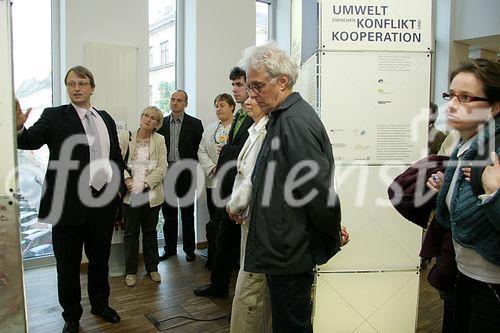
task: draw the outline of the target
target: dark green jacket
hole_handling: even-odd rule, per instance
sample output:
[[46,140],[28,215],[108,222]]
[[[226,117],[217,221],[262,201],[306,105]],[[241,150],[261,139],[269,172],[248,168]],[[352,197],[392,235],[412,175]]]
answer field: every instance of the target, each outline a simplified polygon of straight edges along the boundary
[[[498,190],[493,198],[484,203],[474,194],[473,188],[470,183],[466,181],[460,169],[451,202],[451,212],[449,211],[445,201],[456,167],[453,163],[449,163],[445,173],[443,185],[437,197],[437,217],[440,224],[452,230],[452,236],[454,240],[464,247],[472,248],[492,263],[500,265],[500,194]],[[489,137],[489,126],[485,126],[478,134],[464,156],[462,161],[474,161],[480,151],[479,147],[485,147],[484,141]],[[495,118],[495,134],[500,133],[500,115]],[[458,146],[450,157],[450,162],[457,161]],[[500,149],[497,144],[496,153],[500,155]]]

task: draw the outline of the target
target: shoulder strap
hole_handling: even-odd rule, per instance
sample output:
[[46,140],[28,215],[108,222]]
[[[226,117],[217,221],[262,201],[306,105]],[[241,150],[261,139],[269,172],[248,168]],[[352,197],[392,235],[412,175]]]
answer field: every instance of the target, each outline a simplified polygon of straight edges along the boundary
[[131,140],[131,131],[128,131],[129,135],[129,139],[127,144],[127,148],[124,159],[125,167],[127,169],[128,169],[127,164],[129,157],[129,144]]

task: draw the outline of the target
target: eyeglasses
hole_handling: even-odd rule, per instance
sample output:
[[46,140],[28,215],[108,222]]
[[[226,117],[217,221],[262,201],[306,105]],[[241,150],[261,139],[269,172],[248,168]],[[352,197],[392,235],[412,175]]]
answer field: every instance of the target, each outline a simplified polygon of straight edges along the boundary
[[262,89],[267,85],[273,81],[275,81],[275,78],[273,78],[271,79],[265,83],[261,83],[249,84],[248,83],[245,89],[248,95],[252,91],[256,94],[260,94]]
[[157,122],[160,120],[150,115],[146,114],[142,114],[142,118],[143,117],[150,120]]
[[443,99],[450,101],[455,97],[457,97],[458,101],[461,103],[469,103],[475,101],[484,101],[488,102],[489,100],[488,98],[484,97],[471,96],[463,94],[456,94],[449,92],[444,92],[442,95]]
[[91,85],[91,83],[90,82],[80,81],[74,82],[76,81],[70,81],[72,82],[67,82],[66,85],[68,87],[74,88],[78,86],[84,88],[85,88]]

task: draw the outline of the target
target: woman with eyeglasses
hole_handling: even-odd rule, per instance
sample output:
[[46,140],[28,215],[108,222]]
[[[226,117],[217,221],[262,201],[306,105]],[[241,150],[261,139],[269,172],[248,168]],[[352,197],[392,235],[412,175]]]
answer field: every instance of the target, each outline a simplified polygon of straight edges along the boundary
[[[458,271],[455,289],[453,324],[453,332],[498,332],[500,325],[500,170],[498,163],[499,146],[494,137],[500,133],[500,62],[484,59],[469,59],[461,64],[450,76],[449,92],[443,93],[443,99],[448,100],[447,113],[447,124],[460,133],[461,140],[458,146],[453,152],[444,174],[440,172],[429,177],[427,185],[431,190],[438,191],[436,212],[439,224],[451,229]],[[470,180],[475,177],[480,180],[476,182]]]
[[155,282],[161,282],[161,277],[157,267],[159,262],[156,226],[158,222],[159,211],[164,200],[163,182],[167,169],[167,152],[164,137],[156,132],[163,124],[163,114],[160,109],[154,106],[149,106],[144,109],[141,116],[139,129],[134,132],[124,132],[120,137],[120,145],[125,164],[124,179],[128,191],[123,200],[124,204],[124,218],[125,226],[124,243],[126,267],[126,285],[130,287],[135,286],[137,279],[139,244],[139,235],[142,228],[143,240],[143,256],[147,275]]
[[214,237],[218,228],[216,216],[216,211],[212,196],[212,192],[216,185],[217,180],[215,178],[217,163],[221,149],[227,142],[229,136],[229,132],[234,118],[233,114],[235,109],[236,104],[232,96],[226,93],[222,93],[215,97],[214,102],[215,109],[218,120],[209,124],[205,129],[199,146],[198,155],[199,162],[205,173],[205,180],[207,204],[210,217],[210,220],[206,227],[207,231],[208,251],[208,257],[206,267],[211,269],[213,262],[214,253],[212,252],[215,241]]

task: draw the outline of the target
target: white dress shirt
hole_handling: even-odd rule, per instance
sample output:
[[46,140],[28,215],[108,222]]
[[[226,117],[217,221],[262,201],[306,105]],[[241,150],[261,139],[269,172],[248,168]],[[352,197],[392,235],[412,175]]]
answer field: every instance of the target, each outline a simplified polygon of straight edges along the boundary
[[[92,175],[94,172],[94,168],[103,167],[106,171],[106,182],[110,182],[112,177],[112,169],[109,161],[110,151],[110,142],[108,130],[106,125],[104,121],[95,108],[91,106],[90,109],[86,109],[71,103],[75,109],[81,121],[86,133],[87,133],[86,123],[82,121],[88,111],[90,111],[94,117],[95,122],[96,126],[99,136],[101,146],[102,162],[98,165],[90,165],[91,173]],[[87,134],[87,138],[90,144],[93,142],[94,138]]]

